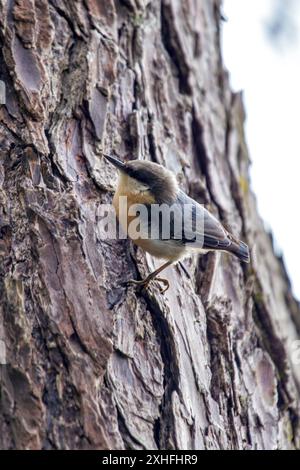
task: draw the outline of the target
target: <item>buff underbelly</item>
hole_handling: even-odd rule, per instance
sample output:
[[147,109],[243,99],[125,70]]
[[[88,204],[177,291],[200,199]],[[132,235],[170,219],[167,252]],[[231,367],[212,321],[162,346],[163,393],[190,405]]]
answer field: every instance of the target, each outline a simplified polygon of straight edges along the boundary
[[[142,235],[141,238],[131,238],[134,244],[135,244],[153,256],[162,259],[173,260],[174,262],[184,257],[187,253],[186,248],[179,241],[177,242],[173,240],[162,240],[158,239],[144,238]],[[128,216],[128,211],[131,205],[138,202],[127,197],[127,214],[122,213],[122,208],[119,207],[119,199],[120,193],[117,192],[114,198],[113,203],[117,216],[124,231],[127,233],[131,222],[137,217],[133,216]],[[148,231],[147,227],[146,226],[144,231],[142,227],[141,233],[147,233]],[[148,203],[150,201],[142,201]]]

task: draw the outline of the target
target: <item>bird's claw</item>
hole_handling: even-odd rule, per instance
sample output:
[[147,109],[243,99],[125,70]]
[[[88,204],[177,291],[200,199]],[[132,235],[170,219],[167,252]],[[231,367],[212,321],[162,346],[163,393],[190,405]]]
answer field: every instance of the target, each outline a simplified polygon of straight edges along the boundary
[[131,280],[126,281],[122,284],[127,285],[134,284],[132,285],[142,286],[142,288],[147,287],[147,285],[148,285],[150,281],[146,279],[147,280],[139,280],[129,279]]
[[170,285],[168,280],[163,278],[155,277],[157,278],[149,279],[137,280],[131,279],[121,284],[124,285],[128,285],[132,284],[137,286],[141,286],[143,288],[141,289],[148,287],[148,286],[150,282],[155,280],[162,283],[166,287],[162,287],[159,289],[161,294],[163,294],[169,289]]
[[169,289],[170,285],[168,280],[163,278],[157,278],[159,277],[155,278],[155,280],[162,283],[166,287],[162,287],[159,289],[161,294],[163,294]]

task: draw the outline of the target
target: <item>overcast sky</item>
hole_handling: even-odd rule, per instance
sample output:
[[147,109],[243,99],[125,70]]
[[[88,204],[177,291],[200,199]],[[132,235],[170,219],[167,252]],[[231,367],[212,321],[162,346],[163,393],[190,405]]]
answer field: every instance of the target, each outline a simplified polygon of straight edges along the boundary
[[295,24],[288,25],[286,37],[271,41],[267,33],[267,26],[275,12],[276,0],[225,0],[223,9],[227,22],[223,23],[223,54],[226,67],[230,71],[232,88],[236,91],[243,89],[247,114],[246,133],[252,163],[251,173],[252,187],[256,194],[260,213],[272,231],[278,248],[282,250],[295,295],[300,300],[300,166],[300,44],[294,30],[300,31],[300,0],[293,4],[298,11],[292,11],[292,17]]

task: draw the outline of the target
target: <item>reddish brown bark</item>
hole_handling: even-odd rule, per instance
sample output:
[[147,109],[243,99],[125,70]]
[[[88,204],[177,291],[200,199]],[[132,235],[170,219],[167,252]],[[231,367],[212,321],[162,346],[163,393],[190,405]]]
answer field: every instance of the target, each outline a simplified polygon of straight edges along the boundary
[[[244,112],[240,94],[231,93],[220,52],[220,6],[218,0],[125,0],[50,0],[18,0],[0,3],[1,47],[0,78],[6,85],[6,104],[0,107],[0,254],[0,339],[5,346],[6,364],[1,366],[0,448],[37,449],[124,449],[196,449],[299,448],[299,367],[291,361],[290,347],[300,332],[299,306],[293,298],[283,262],[274,255],[271,237],[265,233],[248,180],[249,159],[243,131]],[[149,273],[154,261],[126,241],[101,241],[97,228],[100,203],[110,202],[117,175],[101,156],[103,151],[123,157],[152,159],[175,171],[183,189],[210,208],[234,233],[247,241],[253,250],[252,265],[243,268],[234,257],[209,255],[185,261],[191,280],[178,266],[165,271],[172,287],[163,297],[154,283],[145,293],[121,286],[124,280]]]

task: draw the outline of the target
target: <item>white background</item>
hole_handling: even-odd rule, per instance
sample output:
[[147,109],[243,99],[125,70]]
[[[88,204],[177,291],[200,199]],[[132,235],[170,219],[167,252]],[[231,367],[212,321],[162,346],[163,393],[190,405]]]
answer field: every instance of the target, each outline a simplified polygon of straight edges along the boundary
[[[300,243],[300,120],[300,45],[297,36],[280,41],[271,40],[267,33],[266,25],[274,13],[275,2],[271,0],[225,0],[223,10],[227,21],[223,23],[223,55],[226,68],[230,71],[232,89],[236,90],[244,90],[244,98],[247,116],[246,133],[252,163],[251,174],[252,188],[257,196],[259,212],[273,233],[277,252],[283,252],[286,266],[292,282],[294,294],[300,300],[300,257],[299,253]],[[292,14],[296,29],[300,32],[300,1],[296,0]]]

